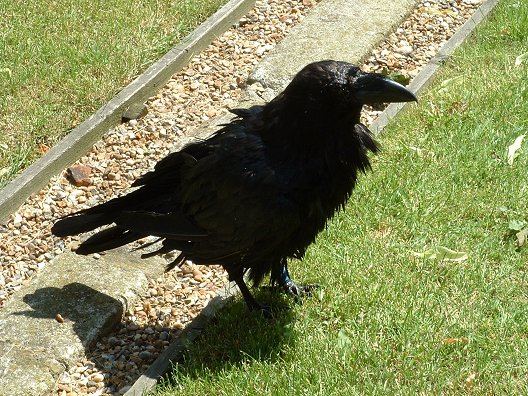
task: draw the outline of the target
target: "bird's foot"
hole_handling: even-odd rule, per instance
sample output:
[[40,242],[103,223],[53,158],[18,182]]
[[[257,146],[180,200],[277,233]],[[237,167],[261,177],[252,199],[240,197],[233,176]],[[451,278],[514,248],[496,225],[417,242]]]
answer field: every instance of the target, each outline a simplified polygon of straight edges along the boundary
[[274,310],[270,306],[263,304],[259,302],[253,297],[244,281],[242,277],[234,279],[237,284],[249,310],[253,312],[261,312],[264,317],[270,319],[274,317]]
[[292,280],[289,274],[286,260],[282,260],[279,264],[279,266],[273,266],[270,277],[271,288],[282,290],[286,294],[294,299],[298,303],[302,303],[304,297],[311,297],[313,290],[319,287],[319,284],[299,285]]
[[304,297],[311,297],[314,290],[320,286],[319,284],[299,285],[294,282],[291,279],[278,287],[282,289],[283,293],[284,292],[289,296],[293,298],[297,303],[302,303]]

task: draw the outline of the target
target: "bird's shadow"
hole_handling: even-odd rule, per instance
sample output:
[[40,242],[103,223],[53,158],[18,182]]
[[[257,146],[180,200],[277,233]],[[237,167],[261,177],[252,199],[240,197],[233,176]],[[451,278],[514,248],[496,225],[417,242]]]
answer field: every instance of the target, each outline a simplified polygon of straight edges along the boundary
[[236,369],[253,362],[275,362],[281,358],[286,345],[291,346],[295,340],[293,328],[295,317],[295,309],[292,309],[293,302],[282,295],[267,291],[260,291],[255,295],[260,302],[272,306],[274,312],[272,316],[258,312],[250,312],[243,301],[238,300],[225,306],[201,333],[199,337],[189,346],[178,361],[174,362],[172,368],[160,381],[165,385],[179,383],[182,378],[186,378],[192,382],[197,379],[210,378],[224,372]]
[[[61,287],[46,287],[38,289],[33,293],[24,296],[23,301],[33,309],[18,312],[14,315],[23,315],[29,317],[54,319],[59,322],[67,321],[72,323],[73,330],[76,334],[84,347],[86,351],[97,341],[96,336],[102,332],[109,332],[116,324],[116,318],[123,317],[123,303],[82,283],[74,282]],[[96,327],[101,330],[93,331]],[[108,315],[109,311],[113,314]]]
[[[285,344],[293,343],[292,330],[296,310],[291,309],[293,302],[281,294],[265,290],[255,292],[259,301],[274,308],[272,317],[259,311],[250,312],[241,297],[230,298],[222,309],[215,314],[194,342],[188,345],[180,358],[163,378],[163,382],[175,382],[180,375],[195,379],[238,367],[252,360],[265,361],[276,361],[280,356]],[[144,372],[158,355],[153,355],[150,360],[130,362],[129,352],[121,352],[120,357],[111,354],[95,345],[98,340],[95,336],[102,333],[93,331],[93,316],[110,316],[114,318],[102,326],[105,339],[112,337],[118,345],[123,345],[144,334],[145,326],[136,326],[131,330],[129,321],[115,319],[123,317],[123,307],[121,302],[86,285],[76,282],[68,284],[61,288],[53,287],[45,287],[25,296],[23,301],[33,309],[17,312],[16,315],[57,320],[57,313],[66,321],[72,322],[72,328],[84,347],[87,361],[91,361],[98,370],[104,374],[110,394],[118,394],[121,387],[134,383],[138,376],[131,371],[123,375],[123,369],[116,369],[116,363],[123,362],[125,373],[130,364],[136,364],[140,372]],[[182,330],[166,328],[173,342]],[[116,311],[115,315],[101,315],[108,310]],[[143,351],[152,340],[148,340],[140,347]],[[90,312],[86,312],[86,307],[90,307]]]

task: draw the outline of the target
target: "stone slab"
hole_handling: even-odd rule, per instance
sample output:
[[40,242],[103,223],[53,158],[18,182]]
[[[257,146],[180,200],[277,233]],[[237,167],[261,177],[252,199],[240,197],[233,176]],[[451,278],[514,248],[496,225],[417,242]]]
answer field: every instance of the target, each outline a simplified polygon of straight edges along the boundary
[[329,59],[347,61],[353,63],[359,63],[389,33],[404,19],[417,4],[419,0],[398,0],[390,1],[368,0],[357,1],[343,0],[325,0],[316,6],[312,12],[303,19],[302,23],[294,27],[289,33],[257,66],[250,76],[249,82],[261,84],[272,91],[267,97],[274,96],[282,90],[299,70],[307,64],[316,61]]
[[70,252],[58,256],[37,275],[30,284],[14,294],[0,313],[0,395],[44,395],[52,391],[59,374],[85,356],[85,350],[91,347],[95,341],[121,321],[123,314],[137,297],[147,289],[147,277],[157,277],[164,271],[165,261],[159,257],[142,260],[139,256],[117,249],[96,259],[91,256],[80,256]]

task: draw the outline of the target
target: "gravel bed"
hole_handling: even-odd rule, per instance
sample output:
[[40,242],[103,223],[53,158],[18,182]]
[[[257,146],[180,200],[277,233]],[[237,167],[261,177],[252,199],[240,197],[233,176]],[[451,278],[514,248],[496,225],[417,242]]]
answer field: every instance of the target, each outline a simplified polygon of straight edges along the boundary
[[[174,76],[164,88],[148,102],[148,115],[138,120],[132,120],[109,131],[77,165],[84,177],[78,178],[75,186],[64,174],[52,179],[46,188],[31,197],[0,229],[0,309],[12,293],[21,288],[56,255],[79,243],[77,238],[59,239],[50,235],[50,227],[58,217],[85,207],[90,207],[124,192],[135,179],[153,167],[156,161],[193,139],[189,137],[194,128],[236,106],[247,77],[259,60],[301,20],[318,1],[312,0],[261,0],[246,17],[211,44],[205,51],[193,58],[189,66]],[[123,394],[147,367],[198,313],[227,281],[226,273],[218,266],[205,267],[187,263],[181,268],[149,282],[148,291],[126,314],[118,329],[100,341],[85,359],[67,370],[59,380],[55,394],[72,396],[86,394],[109,395]],[[481,0],[436,0],[421,2],[395,32],[387,37],[367,58],[362,68],[367,71],[399,72],[405,79],[414,77],[458,27],[463,24],[480,4]],[[364,113],[365,122],[370,123],[381,110],[370,109]]]

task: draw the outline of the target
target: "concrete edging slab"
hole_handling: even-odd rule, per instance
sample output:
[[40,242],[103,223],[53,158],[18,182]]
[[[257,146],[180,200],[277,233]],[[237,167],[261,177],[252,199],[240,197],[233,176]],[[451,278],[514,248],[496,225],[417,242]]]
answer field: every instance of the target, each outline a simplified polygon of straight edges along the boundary
[[41,270],[34,281],[15,293],[0,312],[0,396],[16,394],[25,395],[46,395],[52,392],[61,373],[84,356],[86,349],[95,344],[99,338],[120,323],[124,314],[138,297],[146,291],[149,278],[160,277],[164,267],[164,260],[156,257],[145,259],[130,254],[124,249],[118,249],[96,258],[89,256],[79,256],[71,252],[59,255]]
[[300,24],[294,27],[288,35],[257,65],[248,78],[249,83],[258,83],[271,91],[268,95],[273,97],[280,93],[291,80],[296,73],[309,63],[329,59],[345,61],[359,65],[365,57],[417,7],[419,0],[399,0],[392,2],[382,2],[375,0],[352,1],[348,0],[326,0],[319,3],[310,14],[306,16]]
[[171,76],[186,66],[192,57],[203,49],[250,10],[256,0],[230,0],[189,35],[178,45],[172,49],[107,103],[71,132],[41,158],[30,166],[4,188],[0,192],[0,223],[6,221],[9,215],[16,211],[30,195],[45,186],[51,177],[61,171],[84,155],[91,147],[109,129],[120,123],[123,115],[141,105],[167,82]]

